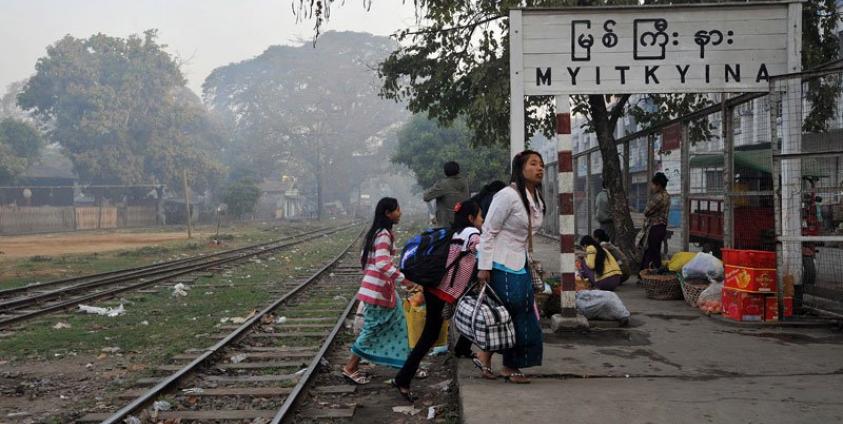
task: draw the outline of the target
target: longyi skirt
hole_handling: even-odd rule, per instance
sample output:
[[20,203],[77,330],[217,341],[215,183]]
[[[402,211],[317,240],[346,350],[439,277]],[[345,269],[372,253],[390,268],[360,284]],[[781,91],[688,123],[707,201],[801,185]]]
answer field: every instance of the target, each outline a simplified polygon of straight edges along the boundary
[[404,364],[410,352],[407,331],[407,325],[402,308],[396,303],[395,308],[388,308],[367,304],[365,306],[363,327],[351,348],[352,353],[377,365],[401,368]]
[[511,368],[524,368],[541,365],[543,353],[543,335],[534,304],[534,294],[529,273],[515,274],[493,268],[490,283],[492,288],[499,297],[511,315],[515,327],[516,347],[501,352],[504,366]]

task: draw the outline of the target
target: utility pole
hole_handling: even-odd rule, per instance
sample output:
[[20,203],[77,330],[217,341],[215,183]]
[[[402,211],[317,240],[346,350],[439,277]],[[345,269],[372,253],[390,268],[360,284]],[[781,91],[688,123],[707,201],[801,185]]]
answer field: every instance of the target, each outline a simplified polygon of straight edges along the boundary
[[187,171],[183,169],[183,181],[185,201],[186,213],[186,217],[188,238],[190,239],[192,238],[191,217],[191,213],[189,191],[188,186]]
[[321,140],[317,138],[316,143],[316,167],[317,193],[317,218],[320,222],[323,218],[323,196],[321,156]]

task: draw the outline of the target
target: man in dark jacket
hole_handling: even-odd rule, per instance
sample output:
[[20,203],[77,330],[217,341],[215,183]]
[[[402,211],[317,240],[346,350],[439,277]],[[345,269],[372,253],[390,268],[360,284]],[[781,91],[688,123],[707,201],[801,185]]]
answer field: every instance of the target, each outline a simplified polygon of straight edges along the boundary
[[443,226],[449,226],[453,223],[454,215],[453,207],[457,203],[469,197],[468,185],[463,178],[459,176],[459,166],[457,162],[450,161],[444,165],[444,171],[446,178],[440,180],[424,192],[423,199],[426,202],[436,199],[436,225]]

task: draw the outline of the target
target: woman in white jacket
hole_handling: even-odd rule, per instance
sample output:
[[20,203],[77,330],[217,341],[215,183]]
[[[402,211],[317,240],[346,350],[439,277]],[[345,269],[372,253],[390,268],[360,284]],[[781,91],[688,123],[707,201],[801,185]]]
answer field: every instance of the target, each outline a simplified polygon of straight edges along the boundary
[[[521,384],[530,383],[520,369],[541,365],[543,344],[542,333],[534,303],[534,295],[529,270],[527,266],[528,228],[532,227],[533,234],[541,227],[545,208],[541,195],[541,185],[544,169],[543,161],[539,153],[527,149],[513,158],[511,184],[497,193],[493,199],[482,230],[478,255],[478,280],[483,284],[488,283],[500,298],[511,315],[515,326],[516,346],[501,352],[503,356],[503,368],[500,373],[506,381]],[[478,355],[486,368],[490,367],[490,355]]]

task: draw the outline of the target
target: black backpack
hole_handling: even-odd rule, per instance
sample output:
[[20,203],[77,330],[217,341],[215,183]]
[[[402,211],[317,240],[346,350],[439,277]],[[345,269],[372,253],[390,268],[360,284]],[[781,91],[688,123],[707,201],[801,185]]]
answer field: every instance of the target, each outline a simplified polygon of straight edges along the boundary
[[424,287],[436,287],[449,270],[455,268],[452,279],[455,278],[460,259],[469,252],[462,252],[449,266],[447,262],[451,244],[461,244],[462,240],[452,240],[454,231],[446,228],[433,228],[411,238],[406,243],[401,255],[399,267],[407,279]]

